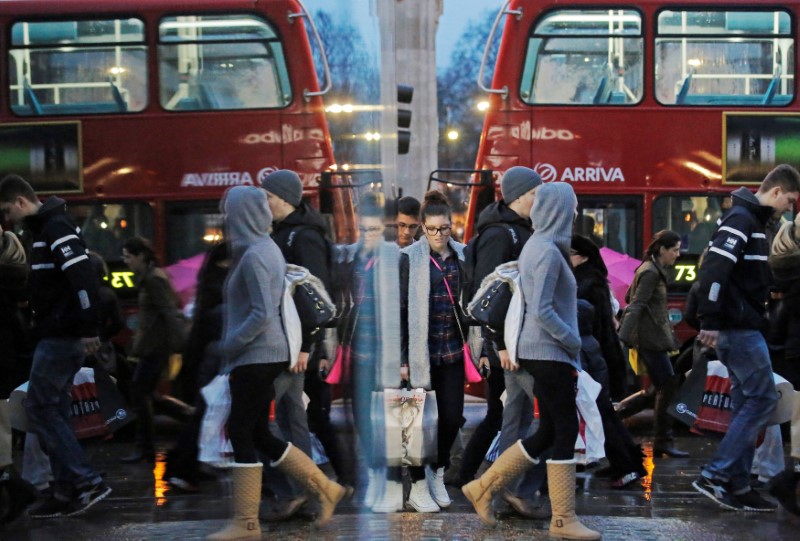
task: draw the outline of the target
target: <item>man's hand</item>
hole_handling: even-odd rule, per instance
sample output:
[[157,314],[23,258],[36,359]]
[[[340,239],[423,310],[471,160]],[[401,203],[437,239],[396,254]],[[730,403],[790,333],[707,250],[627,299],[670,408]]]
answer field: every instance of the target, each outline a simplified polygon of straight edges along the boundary
[[290,368],[290,372],[295,374],[300,373],[305,373],[308,364],[309,352],[300,352],[297,363],[292,367]]
[[507,350],[506,349],[498,351],[498,354],[503,370],[514,372],[518,369],[518,365],[514,364],[511,360]]
[[406,366],[401,366],[400,373],[401,381],[409,381],[409,368],[406,364]]
[[97,352],[100,348],[100,340],[98,336],[92,337],[85,337],[81,339],[82,344],[86,355],[92,355]]
[[719,330],[702,330],[697,334],[697,339],[702,345],[716,349],[719,335]]

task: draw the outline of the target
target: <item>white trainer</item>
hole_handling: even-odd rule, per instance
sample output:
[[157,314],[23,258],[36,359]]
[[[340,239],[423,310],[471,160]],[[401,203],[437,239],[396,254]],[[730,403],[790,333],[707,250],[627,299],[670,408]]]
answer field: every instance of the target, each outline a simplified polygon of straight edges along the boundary
[[381,500],[386,489],[386,468],[368,468],[368,479],[364,502],[364,506],[367,508],[372,508],[378,502]]
[[418,512],[423,513],[432,513],[439,512],[440,508],[431,497],[426,481],[421,480],[413,483],[410,492],[407,503],[411,507]]
[[376,513],[391,513],[402,510],[403,506],[403,490],[402,483],[397,481],[386,480],[382,497],[378,499],[372,507],[372,511]]
[[425,474],[427,486],[431,496],[437,505],[441,508],[446,508],[450,506],[452,502],[446,489],[444,482],[444,467],[440,467],[435,471],[429,466],[425,466]]

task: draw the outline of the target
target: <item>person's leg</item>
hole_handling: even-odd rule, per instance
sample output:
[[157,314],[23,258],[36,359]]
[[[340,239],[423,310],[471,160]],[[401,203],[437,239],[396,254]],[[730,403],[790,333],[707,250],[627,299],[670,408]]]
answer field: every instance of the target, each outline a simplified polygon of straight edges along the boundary
[[654,415],[654,429],[655,435],[653,443],[653,457],[662,456],[681,458],[689,457],[689,453],[676,448],[673,443],[672,428],[675,420],[666,412],[677,388],[678,381],[668,354],[664,352],[640,349],[639,354],[646,366],[652,382],[655,388]]
[[[768,351],[763,337],[758,331],[740,330],[726,330],[720,332],[717,349],[720,360],[728,369],[731,382],[733,413],[727,433],[720,442],[711,460],[703,467],[701,474],[703,478],[728,484],[727,488],[733,495],[741,495],[750,491],[749,479],[756,439],[777,404],[777,398]],[[698,479],[695,483],[696,489],[708,495],[708,491],[701,490]],[[711,498],[724,505],[719,498]]]
[[438,417],[437,449],[438,453],[437,461],[431,466],[435,469],[442,468],[448,469],[450,465],[450,450],[457,436],[463,415],[464,405],[464,374],[463,367],[458,365],[443,365],[431,368],[431,385],[436,394]]
[[53,474],[49,458],[42,448],[37,435],[32,432],[27,432],[25,438],[23,460],[22,478],[36,487],[40,492],[48,489],[54,480]]
[[459,473],[459,486],[472,480],[480,467],[490,446],[503,424],[503,405],[500,398],[505,389],[505,378],[504,371],[499,367],[492,367],[486,386],[488,392],[486,413],[484,418],[474,431],[463,453]]
[[137,449],[130,454],[122,457],[121,461],[127,463],[134,463],[144,460],[153,461],[155,457],[154,432],[153,395],[159,383],[163,369],[167,361],[167,357],[161,356],[144,357],[140,358],[133,375],[131,389],[133,406],[137,416]]
[[333,469],[339,479],[343,479],[345,472],[342,462],[336,431],[330,421],[331,397],[330,385],[320,378],[317,370],[313,372],[307,372],[304,385],[305,393],[310,398],[306,411],[309,431],[316,435],[323,447]]

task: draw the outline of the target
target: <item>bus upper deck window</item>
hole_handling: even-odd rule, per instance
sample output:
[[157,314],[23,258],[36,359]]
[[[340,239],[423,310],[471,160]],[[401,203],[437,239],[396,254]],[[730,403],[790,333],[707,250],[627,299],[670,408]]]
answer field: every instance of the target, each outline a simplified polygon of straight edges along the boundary
[[641,15],[634,10],[608,9],[569,9],[549,12],[536,23],[529,38],[527,52],[521,80],[520,97],[529,104],[602,105],[632,105],[641,101],[643,90],[643,60],[644,48]]
[[21,116],[56,115],[76,115],[135,112],[144,109],[147,99],[146,47],[144,43],[144,24],[140,19],[121,19],[42,21],[24,21],[14,23],[11,28],[11,46],[9,52],[9,84],[12,112]]
[[160,103],[165,109],[174,111],[247,109],[284,107],[290,103],[292,96],[282,45],[273,27],[260,17],[248,14],[235,15],[186,15],[166,17],[160,21],[159,30]]
[[788,12],[770,9],[755,11],[679,11],[665,10],[658,13],[657,34],[655,41],[656,99],[665,105],[774,107],[787,105],[793,99],[794,63],[794,40],[791,33],[792,21]]

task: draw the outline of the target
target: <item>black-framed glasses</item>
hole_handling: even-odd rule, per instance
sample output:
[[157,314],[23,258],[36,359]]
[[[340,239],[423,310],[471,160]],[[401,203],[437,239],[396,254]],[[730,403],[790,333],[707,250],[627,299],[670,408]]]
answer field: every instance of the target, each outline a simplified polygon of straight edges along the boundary
[[423,225],[424,229],[429,235],[434,236],[440,233],[444,236],[449,235],[452,229],[451,225],[449,225],[438,227],[430,227],[426,225]]
[[363,234],[372,233],[377,233],[382,232],[383,228],[379,226],[374,226],[370,227],[360,227],[358,228],[359,232]]

